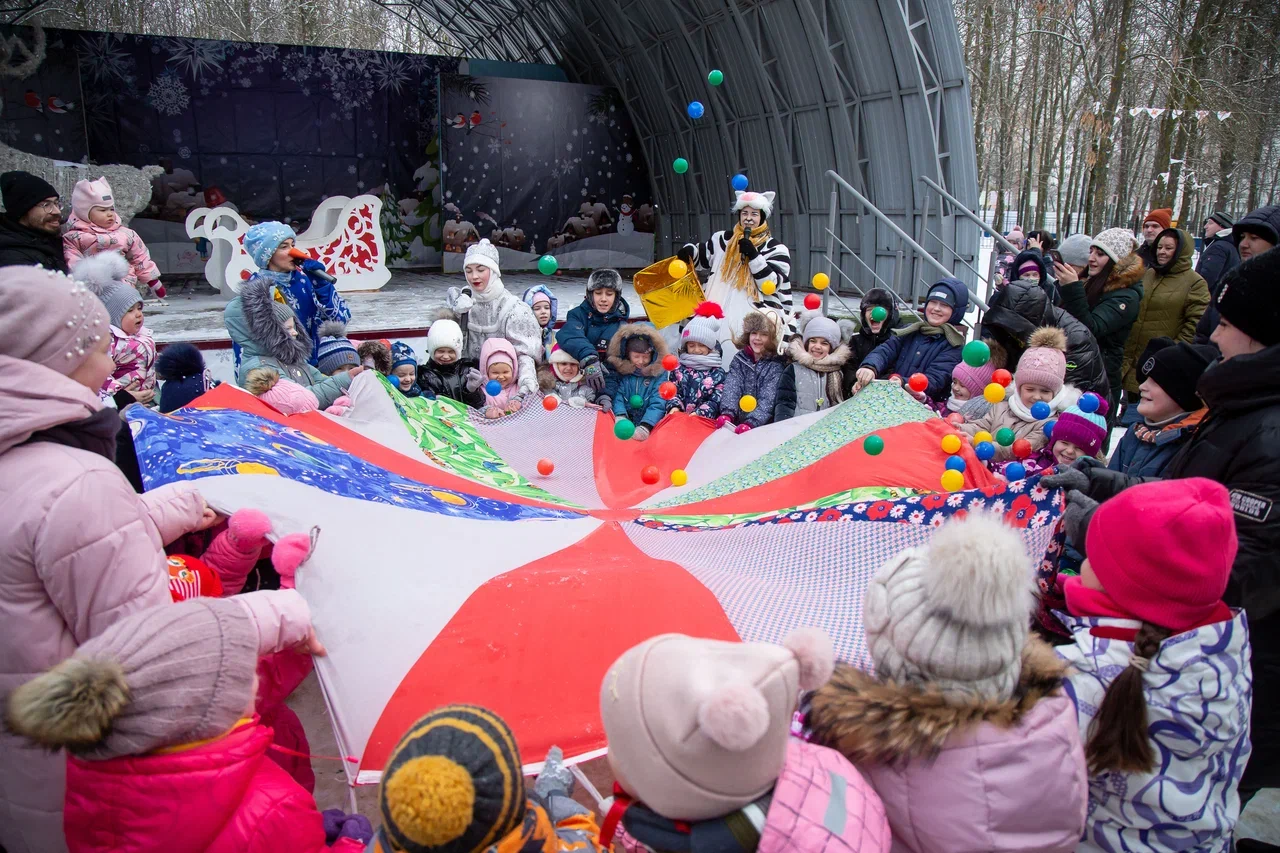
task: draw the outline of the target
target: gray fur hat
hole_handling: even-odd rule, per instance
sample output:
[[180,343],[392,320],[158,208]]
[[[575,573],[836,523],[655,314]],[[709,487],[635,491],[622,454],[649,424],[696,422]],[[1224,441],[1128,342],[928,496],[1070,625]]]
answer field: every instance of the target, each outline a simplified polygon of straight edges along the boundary
[[865,632],[878,678],[904,683],[929,684],[939,688],[945,696],[966,700],[977,697],[1007,700],[1019,682],[1022,650],[1027,639],[1034,603],[1032,562],[1019,535],[996,515],[977,512],[964,519],[950,521],[935,532],[927,546],[908,549],[893,557],[878,573],[868,589],[864,604]]
[[620,295],[622,290],[622,279],[620,273],[616,270],[608,268],[604,268],[593,271],[589,276],[586,288],[588,295],[597,289],[609,289]]

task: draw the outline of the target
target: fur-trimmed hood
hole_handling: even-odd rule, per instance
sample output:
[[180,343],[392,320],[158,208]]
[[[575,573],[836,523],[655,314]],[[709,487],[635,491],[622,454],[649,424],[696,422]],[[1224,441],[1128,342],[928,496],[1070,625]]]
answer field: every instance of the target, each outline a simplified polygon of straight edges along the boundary
[[1130,254],[1115,264],[1103,289],[1104,293],[1135,285],[1143,279],[1147,269],[1139,255],[1135,252]]
[[[610,341],[607,353],[607,361],[620,375],[627,376],[635,374],[648,378],[657,377],[665,371],[661,361],[669,352],[665,341],[656,328],[646,323],[627,323],[620,327]],[[653,356],[649,364],[638,371],[626,356],[626,345],[630,338],[639,336],[647,339],[653,347]]]
[[366,340],[358,345],[357,353],[362,365],[371,362],[374,369],[384,375],[389,375],[392,369],[392,360],[390,348],[386,343],[380,340]]
[[1045,641],[1030,635],[1023,649],[1020,679],[1012,697],[1005,701],[976,698],[960,703],[946,701],[939,690],[924,686],[881,681],[866,672],[847,666],[838,667],[832,679],[813,695],[808,723],[815,741],[836,749],[855,762],[891,763],[907,759],[936,757],[952,734],[984,722],[1002,728],[1013,728],[1039,701],[1057,692],[1068,672],[1068,666]]
[[[273,358],[285,365],[293,366],[307,364],[312,352],[311,341],[304,326],[287,305],[274,299],[271,293],[271,282],[256,276],[244,284],[238,297],[240,317],[231,311],[231,303],[224,315],[229,334],[234,342],[241,347],[242,356],[263,356]],[[285,327],[289,318],[294,320],[296,336],[290,336]]]
[[793,340],[790,344],[786,353],[792,362],[796,363],[820,373],[828,373],[841,370],[851,357],[852,352],[847,344],[842,343],[826,356],[820,359],[814,357],[806,351],[799,340]]

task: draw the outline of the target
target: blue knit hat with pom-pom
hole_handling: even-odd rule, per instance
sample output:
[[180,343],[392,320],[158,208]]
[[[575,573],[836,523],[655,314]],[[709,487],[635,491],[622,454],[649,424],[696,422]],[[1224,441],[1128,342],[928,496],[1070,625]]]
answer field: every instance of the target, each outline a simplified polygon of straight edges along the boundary
[[160,391],[159,410],[164,414],[188,405],[214,385],[209,378],[204,360],[198,348],[191,343],[175,343],[165,347],[157,357],[155,366],[158,378],[162,380]]

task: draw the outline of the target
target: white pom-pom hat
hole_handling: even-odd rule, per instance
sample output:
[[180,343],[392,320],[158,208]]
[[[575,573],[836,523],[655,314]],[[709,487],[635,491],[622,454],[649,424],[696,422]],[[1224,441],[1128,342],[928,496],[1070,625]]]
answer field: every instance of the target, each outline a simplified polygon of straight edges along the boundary
[[657,636],[625,652],[607,672],[601,690],[601,713],[609,743],[609,758],[616,780],[624,790],[654,811],[670,819],[695,821],[718,817],[740,809],[770,791],[783,767],[790,728],[800,691],[815,689],[829,680],[835,663],[831,639],[819,629],[801,628],[786,638],[784,644],[727,642],[672,634]]

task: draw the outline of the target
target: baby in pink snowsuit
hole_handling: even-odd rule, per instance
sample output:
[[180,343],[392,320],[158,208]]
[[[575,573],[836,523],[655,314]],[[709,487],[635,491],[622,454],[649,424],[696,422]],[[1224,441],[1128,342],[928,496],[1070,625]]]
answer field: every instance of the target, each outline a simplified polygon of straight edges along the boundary
[[165,297],[165,289],[160,280],[160,272],[150,256],[145,244],[135,231],[125,226],[115,208],[112,190],[104,176],[95,181],[81,180],[75,185],[72,195],[72,209],[63,238],[65,259],[69,268],[85,257],[105,251],[116,251],[124,256],[130,267],[125,283],[136,288],[139,281],[143,282],[157,298]]

